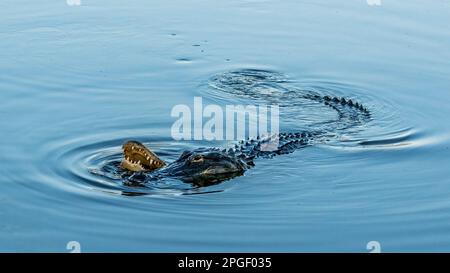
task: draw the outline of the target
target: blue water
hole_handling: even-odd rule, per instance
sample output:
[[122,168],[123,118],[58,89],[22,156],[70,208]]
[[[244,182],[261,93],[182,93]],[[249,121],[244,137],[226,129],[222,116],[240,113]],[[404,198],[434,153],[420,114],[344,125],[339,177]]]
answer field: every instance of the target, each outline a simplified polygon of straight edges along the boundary
[[[270,0],[184,1],[131,1],[81,0],[81,5],[68,5],[64,0],[48,1],[3,0],[0,5],[0,251],[67,252],[68,241],[79,241],[83,252],[145,251],[156,252],[210,251],[365,252],[368,241],[378,241],[383,252],[450,251],[450,124],[448,120],[450,113],[450,1],[403,1],[381,0],[381,5],[368,5],[366,1],[274,1]],[[145,189],[127,187],[117,180],[94,173],[108,162],[121,160],[121,144],[128,139],[139,139],[168,162],[175,160],[183,151],[202,146],[222,147],[230,144],[217,141],[174,141],[169,130],[175,120],[169,113],[176,104],[192,105],[194,96],[202,96],[205,103],[234,104],[234,96],[212,91],[207,82],[213,75],[246,68],[276,71],[289,77],[296,88],[315,88],[328,93],[359,99],[371,112],[372,120],[358,131],[341,135],[338,140],[317,145],[271,159],[260,159],[245,175],[210,187],[196,188],[175,181],[152,185]],[[310,111],[300,111],[296,120],[293,110],[281,114],[281,131],[288,131],[310,120],[320,120],[331,113],[312,107]],[[145,195],[129,195],[140,191]]]

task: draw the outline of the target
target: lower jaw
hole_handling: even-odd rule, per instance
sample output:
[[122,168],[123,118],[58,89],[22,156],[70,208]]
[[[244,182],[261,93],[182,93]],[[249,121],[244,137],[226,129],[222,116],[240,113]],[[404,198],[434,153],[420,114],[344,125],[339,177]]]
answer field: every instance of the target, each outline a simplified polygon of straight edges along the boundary
[[121,166],[122,168],[127,170],[130,171],[137,171],[135,172],[141,171],[145,171],[145,170],[142,166],[136,165],[132,165],[126,161],[122,161]]

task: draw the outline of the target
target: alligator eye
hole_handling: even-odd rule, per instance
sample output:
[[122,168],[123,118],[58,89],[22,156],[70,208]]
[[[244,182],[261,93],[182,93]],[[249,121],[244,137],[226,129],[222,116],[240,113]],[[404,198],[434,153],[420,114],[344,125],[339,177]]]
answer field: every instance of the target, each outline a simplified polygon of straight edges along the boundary
[[203,157],[199,155],[197,155],[193,157],[191,161],[192,162],[202,162],[203,161]]

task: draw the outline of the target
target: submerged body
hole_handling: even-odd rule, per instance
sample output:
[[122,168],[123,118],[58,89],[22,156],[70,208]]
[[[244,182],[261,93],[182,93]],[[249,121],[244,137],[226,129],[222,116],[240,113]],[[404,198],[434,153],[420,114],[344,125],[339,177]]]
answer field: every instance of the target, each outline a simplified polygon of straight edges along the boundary
[[323,129],[316,131],[282,133],[268,137],[243,140],[233,148],[228,149],[210,148],[204,148],[183,152],[177,160],[169,164],[160,159],[157,155],[138,141],[128,141],[123,146],[124,159],[120,165],[122,169],[134,173],[128,180],[140,183],[167,177],[172,177],[201,186],[209,185],[241,175],[254,165],[254,159],[261,157],[271,157],[282,154],[290,153],[300,148],[322,141],[338,132],[363,123],[370,119],[370,112],[359,103],[348,99],[319,94],[312,91],[278,93],[261,95],[261,88],[266,88],[268,84],[281,86],[286,80],[278,74],[271,72],[251,69],[225,73],[213,79],[213,83],[215,88],[227,91],[237,96],[255,99],[263,97],[267,102],[280,104],[284,101],[291,103],[297,99],[302,99],[325,105],[336,111],[338,118]]

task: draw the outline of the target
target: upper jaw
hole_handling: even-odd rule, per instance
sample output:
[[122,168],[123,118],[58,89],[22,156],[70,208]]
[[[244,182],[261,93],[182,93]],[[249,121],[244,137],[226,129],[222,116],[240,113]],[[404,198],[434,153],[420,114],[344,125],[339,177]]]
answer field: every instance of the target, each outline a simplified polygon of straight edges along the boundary
[[165,162],[163,161],[157,156],[142,144],[136,141],[128,141],[122,146],[123,150],[124,158],[121,164],[121,167],[127,170],[132,171],[151,171],[165,166]]

